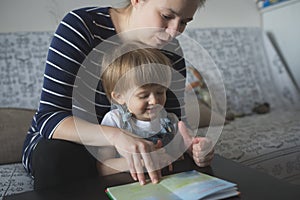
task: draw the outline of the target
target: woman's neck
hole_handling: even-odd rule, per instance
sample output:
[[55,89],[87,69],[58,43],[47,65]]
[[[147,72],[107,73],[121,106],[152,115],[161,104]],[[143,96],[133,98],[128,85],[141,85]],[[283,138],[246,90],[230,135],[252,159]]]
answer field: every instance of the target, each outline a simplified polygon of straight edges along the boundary
[[124,8],[111,8],[110,10],[110,14],[113,24],[115,27],[115,29],[118,34],[122,32],[128,31],[130,28],[130,18],[132,7],[133,6],[128,6]]

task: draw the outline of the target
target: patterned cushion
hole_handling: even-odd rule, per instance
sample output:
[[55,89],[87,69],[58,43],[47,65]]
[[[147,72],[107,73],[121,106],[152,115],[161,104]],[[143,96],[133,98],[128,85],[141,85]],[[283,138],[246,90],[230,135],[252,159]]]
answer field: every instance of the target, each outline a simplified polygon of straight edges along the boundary
[[[276,111],[263,115],[253,115],[238,119],[224,126],[223,130],[215,149],[217,154],[248,166],[254,168],[291,183],[300,184],[300,125],[299,121],[300,117],[300,109],[299,107],[292,110]],[[208,129],[201,129],[202,136]]]
[[0,166],[0,200],[2,200],[4,196],[8,196],[8,195],[20,193],[33,190],[33,180],[26,172],[22,164],[18,163],[17,164],[1,165]]
[[[205,82],[210,81],[214,81],[212,77],[207,77],[206,73],[213,69],[212,65],[216,65],[222,76],[227,98],[227,110],[239,115],[248,114],[252,114],[252,109],[258,104],[269,103],[273,109],[286,105],[295,105],[299,100],[299,94],[296,90],[284,66],[280,60],[274,49],[260,28],[222,28],[190,29],[179,39],[186,57],[188,66],[193,62],[193,67],[200,72]],[[188,82],[194,81],[193,73],[188,73]],[[207,51],[208,55],[204,55],[207,52],[201,51],[200,45]],[[197,90],[204,90],[198,87]],[[203,93],[198,92],[199,96]]]
[[0,33],[0,88],[1,86],[0,95],[0,107],[12,107],[21,108],[36,109],[38,105],[42,84],[43,74],[45,67],[45,60],[50,42],[53,32],[19,32],[15,33]]

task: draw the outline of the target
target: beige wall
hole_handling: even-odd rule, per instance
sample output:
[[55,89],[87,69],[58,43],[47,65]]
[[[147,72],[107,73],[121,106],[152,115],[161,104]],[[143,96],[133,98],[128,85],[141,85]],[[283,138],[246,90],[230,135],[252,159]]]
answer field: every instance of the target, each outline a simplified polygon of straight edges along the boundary
[[196,14],[194,22],[192,22],[191,27],[244,27],[242,26],[260,27],[261,23],[260,14],[257,8],[254,0],[207,0],[205,7],[201,8]]
[[[115,5],[119,6],[122,0],[0,0],[0,32],[31,31],[48,31],[55,30],[58,23],[67,12],[73,9],[85,6],[106,5]],[[198,11],[193,22],[188,27],[204,27],[249,26],[260,26],[260,15],[255,5],[254,0],[207,0],[206,6]]]

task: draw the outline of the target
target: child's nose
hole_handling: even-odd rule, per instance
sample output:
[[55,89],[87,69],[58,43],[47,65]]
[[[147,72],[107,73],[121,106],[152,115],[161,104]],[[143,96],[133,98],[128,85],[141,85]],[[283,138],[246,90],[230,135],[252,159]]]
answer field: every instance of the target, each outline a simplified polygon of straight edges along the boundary
[[155,95],[151,94],[153,95],[150,95],[149,100],[149,104],[155,105],[153,104],[158,104],[159,100],[159,98]]

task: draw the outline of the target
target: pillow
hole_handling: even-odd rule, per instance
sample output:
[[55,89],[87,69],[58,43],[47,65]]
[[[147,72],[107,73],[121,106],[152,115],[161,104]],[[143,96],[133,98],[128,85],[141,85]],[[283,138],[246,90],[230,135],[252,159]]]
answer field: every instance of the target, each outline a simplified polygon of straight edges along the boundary
[[20,162],[21,160],[23,143],[28,130],[30,126],[31,120],[34,114],[35,114],[35,110],[26,109],[10,108],[0,108],[0,160],[0,164]]
[[[204,80],[199,72],[192,66],[187,66],[187,76],[186,91],[187,95],[196,95],[198,102],[201,115],[198,127],[205,127],[210,124],[211,114],[211,97],[207,86]],[[253,108],[252,106],[252,111],[248,111],[247,113],[242,113],[235,111],[236,112],[231,111],[230,107],[227,109],[225,119],[228,120],[224,123],[227,123],[233,120],[237,117],[242,117],[248,114],[253,113],[262,114],[270,112],[270,105],[266,101],[262,103],[254,103]],[[193,113],[188,116],[189,120],[193,127],[197,127],[197,122],[195,122],[196,119],[193,112],[193,108],[185,107],[187,113]],[[222,116],[217,116],[217,120],[213,124],[220,124]],[[187,97],[186,100],[186,105],[194,105],[191,101],[190,103]]]
[[208,106],[211,107],[210,96],[208,89],[204,80],[200,74],[195,68],[191,66],[188,66],[186,67],[187,71],[187,77],[186,92],[189,93],[196,95],[198,99]]
[[[210,125],[218,125],[224,123],[223,117],[217,113],[212,113],[211,106],[211,99],[209,91],[205,82],[200,73],[192,66],[187,66],[187,81],[186,86],[185,105],[185,110],[187,115],[187,119],[191,128],[195,129],[198,128],[206,127]],[[215,114],[215,121],[211,124],[211,120],[212,114]],[[196,102],[193,98],[195,94],[197,98]],[[200,117],[197,112],[198,108],[200,112]],[[197,106],[196,110],[194,106]]]
[[[205,82],[200,73],[192,66],[188,66],[187,69],[187,78],[186,91],[188,94],[195,95],[200,102],[200,104],[205,104],[200,107],[207,106],[206,110],[211,108],[211,101],[209,91]],[[235,117],[242,117],[253,113],[260,114],[264,114],[270,112],[270,105],[268,102],[264,102],[258,103],[259,102],[255,102],[252,106],[252,110],[245,113],[243,112],[236,112],[231,111],[230,106],[227,110],[226,115],[226,120],[230,120],[228,121],[234,120]],[[206,124],[208,123],[203,123]]]
[[[258,105],[268,102],[271,107],[273,106],[272,100],[276,92],[273,84],[268,61],[263,44],[262,30],[259,28],[208,28],[206,29],[190,29],[185,32],[190,39],[186,37],[182,37],[180,41],[186,60],[187,67],[191,63],[196,69],[200,66],[204,73],[213,74],[216,66],[222,76],[226,94],[227,107],[226,109],[227,113],[231,113],[235,116],[253,115],[253,108]],[[201,46],[208,52],[209,58],[205,52],[201,52],[199,46]],[[211,78],[212,82],[214,77]]]

